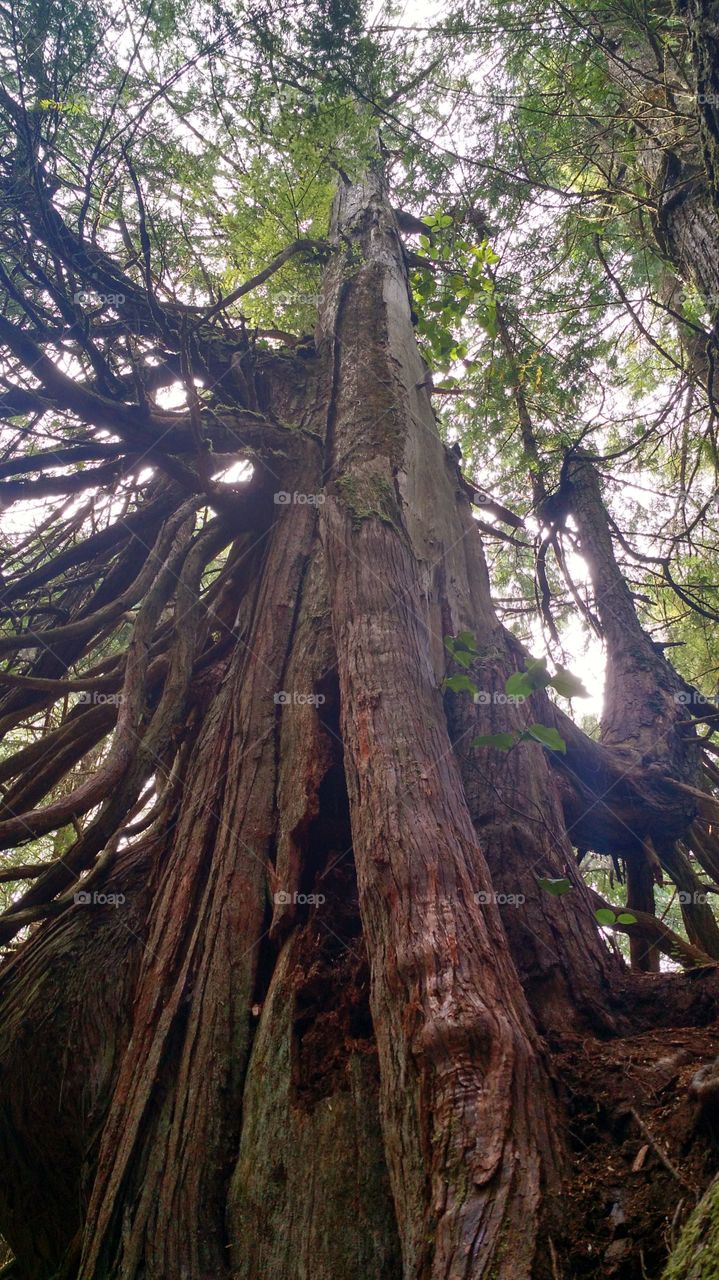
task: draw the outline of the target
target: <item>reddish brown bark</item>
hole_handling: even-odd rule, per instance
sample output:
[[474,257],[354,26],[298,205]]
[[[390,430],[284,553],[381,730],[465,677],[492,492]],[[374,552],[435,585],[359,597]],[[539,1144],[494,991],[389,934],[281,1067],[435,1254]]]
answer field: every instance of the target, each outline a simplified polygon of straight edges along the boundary
[[[597,476],[590,460],[578,453],[568,458],[567,476],[572,504],[604,634],[608,661],[601,735],[602,744],[621,752],[628,770],[642,770],[678,781],[699,791],[703,783],[701,744],[686,712],[686,686],[641,627],[630,591],[617,564]],[[654,908],[653,882],[661,876],[660,865],[664,867],[680,891],[683,917],[690,940],[710,955],[719,957],[719,930],[702,889],[702,882],[676,841],[689,833],[697,811],[697,801],[689,792],[680,792],[675,799],[673,824],[649,830],[644,812],[628,815],[623,832],[618,831],[612,852],[627,861],[628,908],[651,914]],[[656,972],[659,961],[655,950],[632,938],[631,953],[635,967]]]
[[327,555],[342,712],[342,727],[360,905],[372,977],[372,1008],[379,1052],[384,1140],[403,1250],[405,1274],[435,1280],[474,1276],[527,1276],[531,1273],[542,1190],[557,1184],[558,1153],[548,1120],[553,1108],[550,1085],[494,904],[479,905],[476,894],[491,893],[491,880],[472,826],[446,723],[432,659],[442,640],[432,623],[440,605],[424,572],[424,532],[417,508],[404,502],[442,466],[441,447],[428,417],[422,373],[411,330],[410,310],[396,227],[378,185],[347,193],[339,208],[339,227],[362,261],[348,279],[337,272],[325,295],[324,332],[336,355],[332,398],[332,452],[328,496],[320,518]]
[[[55,1141],[42,1145],[45,1119],[14,1089],[21,1044],[11,1041],[30,984],[73,916],[42,927],[6,971],[10,1037],[0,1095],[16,1117],[21,1141],[5,1142],[9,1172],[50,1199],[34,1246],[23,1227],[12,1238],[26,1280],[48,1280],[70,1246],[66,1280],[528,1280],[551,1272],[541,1228],[567,1168],[563,1115],[540,1032],[555,1042],[619,1023],[611,998],[617,967],[596,930],[594,907],[574,864],[571,833],[562,819],[562,778],[538,744],[523,743],[507,756],[471,748],[471,738],[498,729],[520,729],[555,714],[543,693],[515,708],[495,697],[526,656],[495,620],[480,537],[439,436],[415,345],[402,247],[380,177],[341,192],[315,353],[265,361],[261,393],[281,423],[256,481],[268,523],[235,543],[218,607],[222,640],[206,642],[199,616],[195,669],[169,660],[161,674],[167,689],[195,670],[218,643],[225,654],[184,739],[182,783],[145,869],[138,944],[129,942],[115,1010],[104,968],[97,998],[97,1072],[90,1137],[84,1127],[59,1178],[47,1177]],[[477,704],[443,692],[445,635],[469,628],[478,642],[478,675],[490,699]],[[117,919],[103,920],[96,949],[83,933],[75,958],[77,978],[115,951]],[[539,888],[539,876],[566,876],[574,885],[568,899],[554,900]],[[569,727],[571,750],[593,750],[609,774],[615,758]],[[273,504],[273,489],[324,500]],[[47,1059],[57,1077],[58,1050],[49,1027]],[[640,804],[636,782],[627,783],[621,802]],[[609,804],[601,820],[622,826]]]
[[206,719],[188,773],[189,782],[169,857],[160,871],[147,946],[137,990],[131,1045],[124,1059],[103,1136],[87,1226],[80,1275],[90,1278],[105,1272],[124,1276],[178,1274],[223,1274],[228,1262],[223,1224],[226,1181],[239,1136],[240,1107],[261,938],[266,929],[266,878],[275,832],[274,796],[276,783],[275,694],[279,693],[314,524],[313,508],[288,507],[273,530],[258,590],[246,604],[247,633],[237,646],[227,679]]
[[155,841],[118,860],[116,877],[103,885],[104,893],[122,893],[122,906],[77,905],[35,934],[3,969],[0,985],[0,1055],[3,1108],[0,1143],[3,1176],[0,1185],[0,1214],[3,1232],[28,1280],[41,1280],[55,1273],[67,1251],[75,1255],[82,1230],[100,1135],[129,1035],[131,1006],[146,935],[150,894],[146,882],[162,846]]

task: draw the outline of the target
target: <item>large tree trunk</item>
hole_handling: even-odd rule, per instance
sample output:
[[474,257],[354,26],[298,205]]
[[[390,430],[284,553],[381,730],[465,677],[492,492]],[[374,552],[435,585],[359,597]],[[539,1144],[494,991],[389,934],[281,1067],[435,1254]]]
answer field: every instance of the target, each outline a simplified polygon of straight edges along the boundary
[[[294,425],[258,480],[266,522],[254,539],[238,538],[224,612],[233,629],[232,646],[188,695],[193,714],[174,802],[150,839],[119,853],[111,874],[130,902],[129,915],[70,908],[29,936],[4,973],[0,1095],[18,1133],[0,1133],[5,1160],[0,1216],[18,1260],[18,1280],[108,1280],[256,1280],[520,1280],[552,1274],[542,1235],[568,1165],[564,1117],[541,1035],[558,1047],[597,1027],[609,1034],[621,1021],[612,993],[619,966],[601,940],[562,814],[575,775],[555,769],[538,743],[523,742],[507,756],[470,746],[474,736],[557,719],[544,692],[512,708],[499,695],[526,655],[495,618],[477,527],[437,430],[413,333],[403,251],[382,179],[378,174],[338,194],[315,352],[265,360],[262,390],[277,421]],[[443,636],[472,629],[480,656],[475,674],[487,696],[476,702],[441,691],[448,663]],[[77,1018],[83,984],[95,982],[87,1032],[77,1038],[70,1082],[87,1070],[93,1083],[83,1107],[62,1092],[63,1028]],[[602,761],[592,772],[602,799],[581,809],[612,821],[609,796],[621,781],[620,806],[647,800],[610,750],[590,743]],[[35,1110],[19,1077],[22,1016],[38,1029],[49,1001],[55,1006],[30,1083],[48,1102]],[[8,1187],[13,1178],[22,1197],[38,1199],[38,1232],[32,1238]],[[544,876],[572,882],[571,906],[541,890]],[[58,1144],[74,1133],[59,1174],[53,1165]],[[581,735],[567,722],[570,764]],[[123,980],[114,987],[108,967],[121,964]],[[294,499],[273,504],[273,489]]]
[[[328,271],[317,357],[266,373],[277,418],[298,424],[297,446],[279,460],[267,488],[327,497],[322,505],[297,501],[271,506],[275,519],[238,576],[235,647],[226,674],[217,679],[185,771],[184,788],[160,857],[155,857],[113,1012],[95,1015],[100,1039],[86,1046],[98,1084],[91,1099],[94,1143],[67,1163],[36,1245],[6,1221],[24,1276],[47,1277],[62,1263],[85,1280],[247,1275],[298,1276],[519,1277],[531,1275],[545,1194],[556,1191],[562,1158],[556,1097],[499,913],[443,707],[444,632],[465,624],[495,627],[478,537],[438,438],[413,337],[402,247],[380,178],[340,194],[333,234],[338,247]],[[583,991],[590,1005],[593,955],[599,983],[608,965],[588,908],[580,927],[542,905],[537,928],[553,932],[553,966],[566,974],[585,948]],[[495,844],[520,878],[532,839],[528,873],[568,869],[569,848],[531,834],[532,814],[501,824]],[[7,1009],[63,924],[63,917],[20,948],[7,987]],[[538,797],[552,784],[541,750],[528,747],[522,761],[523,784]],[[9,1169],[25,1164],[24,1190],[44,1178],[52,1150],[30,1157],[8,1148]],[[576,1016],[567,980],[546,1007],[556,1024]],[[90,934],[74,961],[78,983],[96,961]],[[6,1021],[5,1063],[16,1068],[18,1043]],[[96,924],[107,951],[121,916]],[[92,917],[73,908],[68,919],[83,938]],[[32,1122],[13,1093],[21,1133]],[[60,1002],[70,1018],[77,998],[69,989]],[[79,1208],[58,1225],[69,1195]],[[522,932],[513,943],[521,966]]]
[[[436,665],[441,643],[442,600],[432,579],[418,495],[434,486],[440,521],[434,561],[450,571],[445,552],[463,540],[412,334],[406,277],[396,225],[378,181],[342,194],[336,219],[350,249],[328,280],[322,318],[325,340],[333,350],[332,432],[327,501],[321,512],[339,676],[342,728],[360,906],[372,974],[371,999],[380,1066],[382,1120],[407,1278],[530,1274],[543,1184],[551,1188],[556,1176],[556,1151],[550,1129],[551,1095],[529,1015],[494,904],[480,905],[477,894],[491,894],[490,874],[474,833],[444,714]],[[507,1233],[522,1235],[523,1246],[506,1253]]]

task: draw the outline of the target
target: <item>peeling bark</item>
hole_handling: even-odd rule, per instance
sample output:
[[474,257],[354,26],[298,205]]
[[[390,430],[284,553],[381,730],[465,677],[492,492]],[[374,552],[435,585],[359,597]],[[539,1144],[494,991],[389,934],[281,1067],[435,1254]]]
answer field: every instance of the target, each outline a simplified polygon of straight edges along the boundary
[[146,881],[162,847],[151,843],[119,860],[114,879],[102,886],[105,893],[121,892],[125,900],[120,906],[77,905],[33,935],[3,969],[0,984],[0,1087],[2,1094],[0,1213],[3,1235],[21,1261],[23,1278],[41,1280],[55,1273],[82,1229],[101,1132],[131,1028],[131,1008],[145,940],[150,897]]
[[170,854],[161,871],[135,1006],[132,1042],[123,1062],[104,1133],[88,1220],[80,1276],[91,1280],[99,1271],[126,1277],[187,1272],[188,1277],[225,1273],[227,1264],[223,1224],[226,1180],[239,1135],[240,1106],[261,937],[266,927],[266,875],[275,832],[274,795],[276,780],[275,738],[276,704],[314,522],[312,509],[288,508],[273,533],[260,588],[251,604],[251,622],[245,642],[238,645],[227,680],[207,718],[189,771],[190,779]]
[[[0,1181],[0,1221],[17,1252],[20,1280],[49,1280],[64,1265],[63,1280],[256,1280],[527,1280],[552,1273],[543,1236],[568,1163],[563,1110],[541,1034],[553,1045],[597,1028],[606,1036],[623,1024],[614,989],[619,970],[596,929],[593,901],[575,867],[571,846],[584,823],[610,841],[632,810],[651,834],[677,806],[658,774],[680,762],[666,753],[653,771],[628,765],[619,743],[592,744],[540,693],[516,708],[495,697],[527,656],[495,618],[477,526],[437,430],[412,327],[403,250],[380,177],[339,193],[315,350],[243,366],[242,394],[286,426],[273,429],[271,458],[258,463],[261,527],[235,542],[217,611],[230,635],[217,642],[223,655],[183,735],[183,770],[151,859],[142,867],[136,936],[122,937],[119,917],[103,918],[96,937],[72,908],[40,927],[3,972],[7,1027],[0,1097],[18,1132],[0,1131],[7,1166]],[[16,1077],[25,1046],[20,1015],[54,1001],[71,966],[59,1026],[82,1004],[78,984],[96,964],[101,974],[91,1006],[94,1027],[91,1101],[57,1171],[53,1157],[83,1108],[62,1093],[61,1047],[53,1019],[39,1039],[45,1055],[31,1081],[48,1103],[34,1112]],[[441,691],[448,661],[442,637],[462,629],[474,631],[486,700],[476,705]],[[474,735],[554,720],[568,743],[567,762],[554,761],[536,744],[524,743],[507,757],[470,747]],[[28,1195],[45,1195],[36,1240],[19,1219],[10,1178]],[[572,880],[571,901],[550,898],[537,885],[540,876]],[[179,672],[171,659],[156,671],[165,698]],[[109,883],[132,883],[120,850]],[[272,493],[283,490],[316,500],[273,504]],[[67,1078],[77,1093],[85,1059],[78,1055]],[[108,965],[123,965],[115,1006]],[[199,620],[200,659],[210,659]],[[59,956],[58,980],[45,968]],[[47,1117],[60,1116],[49,1140]]]
[[383,1132],[407,1279],[531,1275],[542,1192],[557,1184],[558,1153],[548,1120],[553,1108],[551,1090],[495,905],[479,905],[476,894],[492,895],[489,873],[475,836],[447,729],[432,659],[442,639],[432,624],[432,598],[422,571],[425,548],[411,513],[405,518],[403,487],[413,491],[442,465],[442,449],[432,425],[411,326],[409,300],[396,227],[379,184],[343,194],[337,228],[355,251],[329,281],[321,323],[336,358],[331,417],[332,460],[321,526],[327,552],[342,713],[342,727],[360,905],[372,977],[371,1003],[379,1053]]

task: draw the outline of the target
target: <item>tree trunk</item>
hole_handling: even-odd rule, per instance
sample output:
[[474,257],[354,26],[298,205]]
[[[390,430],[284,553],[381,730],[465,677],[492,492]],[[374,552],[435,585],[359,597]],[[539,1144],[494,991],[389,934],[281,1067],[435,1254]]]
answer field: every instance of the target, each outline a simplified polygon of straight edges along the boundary
[[[472,826],[445,719],[433,660],[441,651],[441,600],[433,587],[418,495],[434,482],[439,513],[449,526],[434,555],[461,540],[442,457],[412,332],[408,289],[396,225],[379,181],[341,194],[336,225],[356,257],[339,258],[328,280],[322,312],[323,339],[334,353],[328,495],[321,512],[338,667],[345,762],[361,913],[371,969],[371,1003],[379,1056],[383,1129],[407,1278],[530,1274],[542,1188],[555,1182],[557,1153],[546,1119],[552,1112],[551,1095],[529,1014],[491,896],[491,880]],[[524,1242],[507,1254],[508,1235]],[[491,897],[482,908],[476,895]]]
[[[692,283],[714,308],[719,297],[719,261],[715,250],[719,239],[719,210],[713,197],[713,171],[708,172],[694,129],[689,129],[675,108],[676,97],[686,97],[685,83],[670,77],[664,89],[657,83],[666,71],[657,61],[657,50],[649,46],[644,30],[637,33],[626,28],[613,32],[614,40],[606,39],[606,65],[609,78],[620,88],[635,126],[638,163],[654,204],[653,229],[660,252],[671,262],[682,279]],[[715,41],[711,21],[697,23],[696,10],[704,6],[680,4],[691,31],[703,34],[705,59],[698,69],[701,85],[707,84],[706,60]],[[707,125],[702,137],[706,148],[709,142],[707,104],[694,104]]]
[[[606,644],[607,672],[601,732],[601,744],[619,750],[629,766],[670,777],[690,789],[676,800],[676,828],[648,829],[641,813],[623,824],[611,853],[624,859],[627,870],[627,908],[651,915],[654,911],[653,885],[665,868],[678,888],[684,921],[690,941],[712,957],[719,957],[719,930],[700,881],[676,838],[686,838],[697,812],[696,795],[703,784],[701,745],[693,726],[687,723],[684,683],[639,624],[630,590],[616,562],[597,474],[586,457],[577,452],[568,454],[567,478],[573,511],[580,534],[582,554],[586,559]],[[658,952],[638,938],[629,939],[633,966],[649,972],[658,970]]]
[[[699,124],[701,144],[705,167],[714,207],[719,216],[719,6],[715,0],[676,0],[676,9],[687,25],[691,44],[692,62],[695,74],[696,100],[695,107]],[[719,303],[719,296],[714,295],[712,311],[716,310]]]
[[3,1123],[0,1127],[0,1158],[3,1170],[0,1188],[1,1230],[21,1263],[23,1279],[42,1280],[54,1274],[68,1251],[75,1253],[83,1226],[99,1140],[121,1061],[129,1040],[132,1000],[146,936],[150,894],[146,884],[160,849],[149,844],[118,864],[115,878],[103,886],[106,893],[121,892],[126,900],[122,906],[76,907],[36,933],[3,969],[1,982]]
[[[25,1275],[41,1280],[59,1267],[86,1280],[240,1275],[439,1278],[531,1276],[545,1194],[556,1190],[563,1156],[555,1092],[501,922],[484,853],[474,829],[439,685],[445,670],[444,631],[475,623],[477,610],[496,634],[479,540],[439,440],[413,335],[403,251],[380,178],[339,195],[316,358],[265,367],[265,384],[277,420],[297,424],[291,445],[263,477],[272,520],[254,550],[239,551],[234,653],[207,693],[200,730],[185,763],[184,785],[160,854],[153,855],[127,940],[119,913],[102,920],[77,907],[31,937],[15,958],[6,982],[7,1009],[68,928],[81,940],[73,971],[81,984],[118,937],[128,952],[119,989],[98,988],[91,1108],[93,1142],[79,1128],[60,1175],[47,1176],[54,1148],[34,1150],[24,1096],[15,1092],[18,1043],[6,1018],[3,1079],[26,1147],[7,1146],[7,1171],[28,1196],[43,1185],[42,1230],[31,1244],[6,1193],[6,1228]],[[494,843],[522,877],[529,828],[514,820]],[[584,941],[601,977],[607,962],[588,908],[585,922],[566,934],[576,958]],[[551,780],[540,749],[528,747],[521,769],[538,797]],[[563,933],[565,914],[543,907],[539,928]],[[572,1014],[572,995],[565,982],[554,1020]],[[552,844],[539,837],[542,870],[552,869]],[[59,1001],[71,1018],[78,999],[73,986]],[[272,504],[271,489],[293,498]],[[568,973],[571,957],[550,962]]]
[[[233,629],[232,646],[187,696],[192,715],[174,800],[153,837],[119,852],[109,883],[123,888],[129,914],[71,907],[32,933],[5,970],[0,1095],[18,1133],[3,1133],[2,1224],[16,1252],[21,1280],[200,1280],[265,1276],[279,1280],[523,1280],[552,1274],[543,1234],[568,1166],[565,1118],[540,1034],[559,1046],[595,1028],[608,1035],[621,1021],[612,990],[619,968],[596,929],[593,900],[577,871],[562,809],[580,732],[567,726],[569,771],[562,774],[536,742],[521,742],[509,755],[470,746],[475,735],[551,722],[556,713],[543,692],[514,707],[503,698],[505,678],[526,662],[522,647],[496,623],[478,531],[450,457],[439,439],[413,330],[403,251],[381,176],[339,191],[314,352],[263,361],[261,395],[283,431],[269,462],[257,463],[262,529],[235,540],[229,594],[221,606]],[[441,690],[448,663],[443,637],[466,628],[475,634],[483,696],[477,703]],[[29,1083],[48,1103],[32,1109],[21,1077],[22,1009],[35,1027],[48,1003],[55,1006]],[[81,1099],[83,1071],[92,1079],[83,1107],[64,1098],[62,1027],[81,1015],[91,1023],[71,1064],[72,1090]],[[550,897],[538,883],[544,877],[569,879],[572,901]],[[39,1203],[35,1238],[13,1196]],[[621,762],[621,803],[639,803]],[[612,752],[590,743],[605,770],[615,767]],[[600,789],[607,815],[616,779]],[[61,1167],[55,1151],[71,1135]]]

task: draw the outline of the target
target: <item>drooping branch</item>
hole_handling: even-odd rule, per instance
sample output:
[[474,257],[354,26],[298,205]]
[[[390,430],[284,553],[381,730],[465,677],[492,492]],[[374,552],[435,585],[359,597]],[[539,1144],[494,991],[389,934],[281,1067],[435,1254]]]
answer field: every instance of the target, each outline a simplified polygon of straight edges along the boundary
[[44,809],[18,814],[0,824],[0,848],[24,842],[61,826],[85,813],[101,801],[124,774],[137,750],[137,741],[143,736],[141,726],[145,713],[146,679],[150,645],[153,634],[182,567],[195,516],[195,503],[191,501],[183,506],[167,524],[143,571],[143,582],[135,597],[141,600],[128,647],[116,730],[111,749],[101,768],[84,784]]
[[[124,684],[115,737],[107,758],[99,772],[74,792],[41,810],[9,819],[3,826],[6,839],[22,840],[49,830],[106,799],[98,815],[58,863],[51,865],[37,883],[6,914],[0,931],[9,938],[58,893],[74,882],[108,841],[133,804],[145,779],[158,767],[184,710],[197,645],[202,646],[207,625],[198,586],[206,563],[228,540],[231,534],[218,522],[209,525],[198,537],[194,548],[187,554],[194,502],[181,507],[167,527],[155,561],[155,582],[146,593],[137,617],[125,664]],[[174,637],[162,694],[146,724],[145,689],[150,641],[168,597],[176,591]]]

